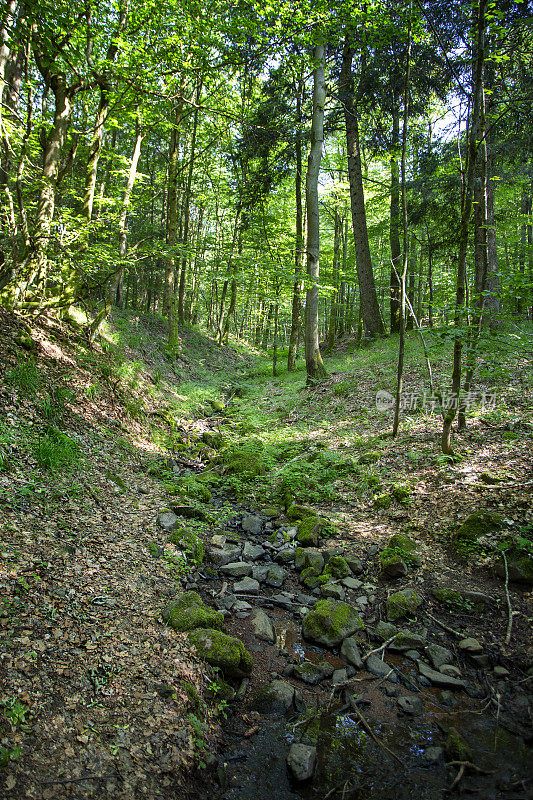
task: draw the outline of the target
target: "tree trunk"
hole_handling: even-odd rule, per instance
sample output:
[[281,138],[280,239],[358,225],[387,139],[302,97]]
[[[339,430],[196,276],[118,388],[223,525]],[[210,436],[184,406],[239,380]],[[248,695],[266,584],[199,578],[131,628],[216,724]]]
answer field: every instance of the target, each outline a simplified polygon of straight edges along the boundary
[[346,130],[348,165],[352,222],[356,256],[356,263],[360,302],[366,336],[371,337],[383,335],[385,331],[376,292],[368,237],[362,173],[357,110],[354,99],[352,68],[354,50],[350,45],[347,35],[343,50],[341,71],[339,81],[339,96],[343,104]]
[[296,165],[295,188],[296,215],[295,262],[291,320],[291,327],[287,367],[289,371],[295,371],[302,309],[301,296],[301,288],[304,240],[303,235],[302,181],[302,172],[303,168],[301,127],[302,123],[302,105],[304,90],[304,79],[301,73],[297,93],[296,104],[297,117],[296,140],[295,144],[296,152]]
[[335,343],[338,327],[339,308],[338,297],[340,278],[340,252],[343,221],[337,207],[335,207],[334,226],[334,244],[332,274],[332,283],[334,290],[331,299],[330,314],[328,332],[328,353],[332,353]]
[[313,382],[326,376],[325,370],[319,348],[319,263],[320,241],[318,183],[324,138],[323,123],[326,94],[325,87],[325,48],[323,42],[319,42],[314,49],[313,96],[313,110],[311,130],[311,144],[306,181],[307,233],[307,273],[309,284],[306,294],[305,323],[305,352],[307,377],[308,383]]
[[191,194],[197,132],[199,105],[202,88],[202,81],[198,79],[196,95],[196,105],[193,118],[193,126],[189,162],[189,167],[185,192],[184,219],[182,239],[184,251],[181,267],[178,296],[178,317],[180,324],[184,324],[186,315],[185,310],[185,302],[187,269],[189,260],[187,252],[190,218],[190,198]]
[[390,239],[391,261],[390,286],[390,333],[398,333],[400,329],[400,278],[402,255],[400,241],[400,194],[399,167],[397,153],[399,142],[399,122],[400,118],[397,95],[393,94],[392,103],[392,134],[390,163],[391,175],[390,218]]

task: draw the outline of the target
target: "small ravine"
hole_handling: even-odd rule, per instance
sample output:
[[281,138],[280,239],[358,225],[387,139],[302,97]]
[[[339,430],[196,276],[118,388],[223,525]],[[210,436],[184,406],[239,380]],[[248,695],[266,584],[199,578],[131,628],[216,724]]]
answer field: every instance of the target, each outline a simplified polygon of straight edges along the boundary
[[[530,751],[527,745],[526,684],[512,683],[508,671],[487,658],[478,642],[465,636],[463,641],[429,620],[422,607],[388,622],[385,600],[389,592],[409,588],[409,575],[398,581],[381,581],[374,544],[359,552],[339,548],[335,540],[323,537],[303,557],[294,522],[236,508],[234,518],[207,543],[206,561],[191,577],[184,589],[199,592],[206,605],[224,614],[224,632],[241,640],[254,661],[249,677],[227,679],[236,691],[222,726],[219,752],[209,754],[201,786],[208,782],[212,796],[226,800],[319,800],[345,798],[356,800],[433,800],[457,791],[482,800],[501,798],[521,800],[530,796],[532,773]],[[314,614],[325,598],[338,612],[346,604],[362,623],[360,627],[349,620],[343,633],[343,621],[324,626],[336,643],[325,646],[302,632],[307,615]],[[329,561],[341,554],[351,568],[344,577],[331,576],[327,583],[313,587],[312,574],[305,587],[301,582],[311,553],[326,569]]]

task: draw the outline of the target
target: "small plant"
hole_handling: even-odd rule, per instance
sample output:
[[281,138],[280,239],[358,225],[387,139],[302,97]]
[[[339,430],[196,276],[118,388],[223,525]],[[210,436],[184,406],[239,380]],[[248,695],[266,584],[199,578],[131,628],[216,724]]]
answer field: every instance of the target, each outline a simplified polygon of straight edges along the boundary
[[33,454],[39,466],[47,470],[53,471],[67,469],[79,461],[81,454],[81,449],[77,442],[56,428],[49,426],[43,436],[42,436],[33,444]]
[[65,413],[66,403],[75,399],[75,393],[67,387],[58,386],[51,389],[48,395],[46,395],[37,407],[42,417],[49,422],[53,424],[59,423],[62,419]]
[[26,716],[29,712],[29,708],[17,698],[6,700],[4,700],[2,704],[4,717],[10,722],[13,728],[21,727],[27,724]]
[[16,388],[23,394],[29,397],[34,396],[38,391],[41,385],[42,377],[32,358],[25,361],[19,361],[17,365],[7,372],[5,376],[5,382],[10,385]]
[[10,762],[12,763],[20,760],[22,753],[22,749],[21,745],[16,745],[12,747],[6,746],[0,746],[0,768],[5,768]]

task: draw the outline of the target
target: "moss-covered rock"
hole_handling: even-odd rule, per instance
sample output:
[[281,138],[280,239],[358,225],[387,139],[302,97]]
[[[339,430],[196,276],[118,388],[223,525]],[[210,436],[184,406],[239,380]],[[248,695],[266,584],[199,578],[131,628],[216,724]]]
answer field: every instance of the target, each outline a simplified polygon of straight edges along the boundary
[[297,539],[302,547],[317,547],[319,543],[321,534],[323,529],[323,522],[317,517],[310,516],[304,519],[299,523],[298,528]]
[[181,550],[185,552],[192,560],[199,564],[203,563],[205,553],[205,549],[203,543],[196,534],[185,529],[178,529],[169,536],[169,541]]
[[406,505],[409,501],[411,493],[410,487],[403,485],[397,485],[393,487],[393,488],[391,493],[395,500],[400,503]]
[[320,585],[320,581],[321,573],[321,569],[311,566],[302,570],[300,577],[300,582],[309,589],[313,589]]
[[324,569],[325,574],[333,578],[342,579],[350,575],[351,571],[346,560],[343,556],[337,555],[329,559]]
[[404,616],[414,616],[422,601],[421,597],[410,587],[405,589],[391,594],[386,601],[386,605],[387,619],[392,622]]
[[417,543],[408,536],[401,534],[397,534],[392,536],[387,545],[380,555],[380,562],[382,572],[390,577],[400,577],[407,574],[407,565],[420,565],[420,559],[416,552],[418,547]]
[[222,433],[218,431],[204,431],[202,435],[202,439],[203,443],[215,450],[219,450],[225,445],[225,441],[224,437]]
[[444,747],[445,753],[445,757],[447,761],[472,761],[472,752],[464,739],[458,731],[453,727],[451,727],[446,738]]
[[378,451],[367,451],[361,455],[358,459],[358,463],[362,465],[368,465],[376,463],[380,459],[382,454]]
[[314,567],[320,575],[324,567],[324,557],[322,553],[316,549],[299,547],[295,551],[294,561],[295,559],[295,567],[298,571],[310,567]]
[[212,408],[215,412],[222,412],[225,410],[225,406],[224,402],[217,400],[212,400],[211,399],[210,404]]
[[200,629],[189,632],[189,640],[191,644],[197,651],[200,657],[212,666],[220,668],[224,675],[228,677],[241,678],[248,676],[252,670],[253,662],[251,656],[240,639],[226,635],[219,630],[209,629]]
[[200,628],[222,628],[224,618],[222,614],[207,606],[205,604],[199,594],[193,591],[188,591],[166,608],[162,615],[165,622],[175,630],[181,632],[194,630]]
[[408,571],[407,565],[401,556],[395,553],[391,553],[387,550],[380,553],[380,560],[381,570],[383,574],[391,578],[402,577],[406,575]]
[[342,640],[351,635],[356,631],[364,629],[364,623],[356,610],[344,602],[336,602],[324,599],[317,602],[313,609],[303,618],[302,629],[304,639],[329,647],[334,647],[340,644]]
[[239,476],[242,480],[249,481],[263,474],[267,471],[267,461],[264,455],[264,445],[259,439],[251,438],[245,442],[230,444],[222,453],[222,458],[228,472]]
[[183,680],[182,687],[184,690],[187,697],[188,704],[193,711],[198,711],[203,706],[203,702],[198,692],[192,683]]
[[286,512],[287,516],[290,521],[299,521],[311,517],[317,517],[316,512],[312,508],[302,505],[295,503],[291,503]]
[[464,603],[464,599],[461,593],[455,589],[442,586],[440,587],[433,587],[431,591],[434,598],[439,602],[450,607],[455,608],[461,607]]
[[391,495],[387,493],[383,493],[378,495],[374,498],[374,506],[378,509],[384,510],[388,509],[391,504],[392,500]]
[[463,545],[473,544],[481,537],[501,528],[502,524],[502,518],[498,513],[484,510],[478,510],[468,516],[455,533],[453,537],[453,542],[459,546]]
[[[521,583],[529,586],[533,585],[533,557],[529,551],[516,547],[512,547],[506,550],[506,556],[509,579],[514,582]],[[495,566],[495,572],[500,577],[505,578],[505,564],[502,556]]]

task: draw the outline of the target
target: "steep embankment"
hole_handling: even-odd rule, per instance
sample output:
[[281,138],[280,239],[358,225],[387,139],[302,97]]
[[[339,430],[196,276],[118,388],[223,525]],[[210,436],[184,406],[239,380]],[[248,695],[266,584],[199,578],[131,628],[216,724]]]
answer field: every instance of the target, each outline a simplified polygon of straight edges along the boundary
[[[330,380],[313,390],[303,389],[302,373],[271,380],[268,361],[216,346],[192,330],[184,331],[182,358],[175,364],[166,358],[161,322],[117,316],[94,351],[66,329],[50,323],[13,342],[14,320],[3,317],[0,334],[6,368],[0,394],[5,414],[0,441],[4,461],[0,481],[3,516],[3,734],[4,784],[8,797],[184,797],[207,792],[228,798],[353,796],[434,798],[455,781],[479,797],[518,797],[527,790],[531,653],[528,640],[531,528],[528,508],[531,431],[526,412],[530,392],[526,357],[516,346],[506,368],[483,361],[484,388],[499,395],[497,408],[476,411],[459,443],[463,459],[451,464],[437,457],[438,416],[416,409],[404,414],[400,438],[390,441],[388,412],[376,407],[376,391],[392,387],[395,343],[384,341],[368,349],[344,352],[329,360]],[[424,386],[416,345],[411,341],[406,383],[413,394]],[[491,570],[503,567],[502,545],[513,582],[507,584]],[[435,342],[436,375],[445,370],[443,345]],[[300,783],[306,768],[314,770],[312,783]],[[201,652],[219,673],[196,656]]]

